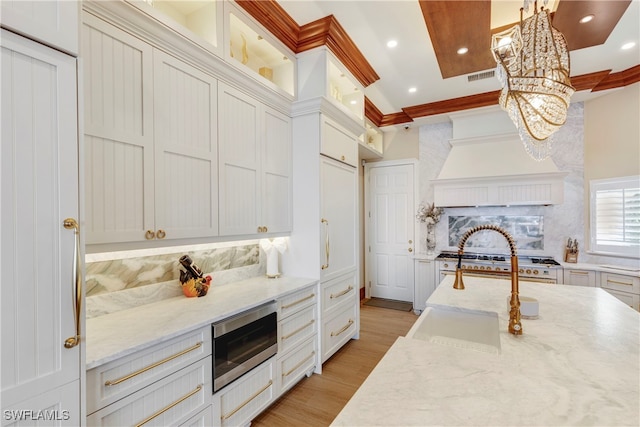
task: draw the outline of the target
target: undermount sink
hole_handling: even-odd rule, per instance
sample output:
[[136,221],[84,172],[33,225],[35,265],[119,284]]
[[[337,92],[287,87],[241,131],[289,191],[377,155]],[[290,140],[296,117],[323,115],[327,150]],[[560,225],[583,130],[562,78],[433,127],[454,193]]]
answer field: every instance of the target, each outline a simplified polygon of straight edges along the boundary
[[498,313],[492,312],[466,309],[448,306],[428,306],[408,333],[406,337],[429,342],[497,354],[501,352]]

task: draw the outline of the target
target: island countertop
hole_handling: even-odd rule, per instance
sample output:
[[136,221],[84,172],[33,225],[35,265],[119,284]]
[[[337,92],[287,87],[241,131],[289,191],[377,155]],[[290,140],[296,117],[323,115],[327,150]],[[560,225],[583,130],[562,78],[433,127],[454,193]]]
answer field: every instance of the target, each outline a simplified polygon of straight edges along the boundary
[[465,277],[466,290],[461,291],[452,289],[453,276],[447,276],[429,299],[427,305],[444,305],[494,312],[499,314],[501,350],[500,355],[402,337],[398,339],[334,421],[333,426],[413,425],[536,426],[583,425],[613,426],[640,425],[640,314],[600,288],[581,287],[520,282],[520,295],[536,298],[540,304],[538,320],[522,319],[523,335],[515,336],[507,332],[508,317],[507,298],[510,293],[510,281],[489,278]]

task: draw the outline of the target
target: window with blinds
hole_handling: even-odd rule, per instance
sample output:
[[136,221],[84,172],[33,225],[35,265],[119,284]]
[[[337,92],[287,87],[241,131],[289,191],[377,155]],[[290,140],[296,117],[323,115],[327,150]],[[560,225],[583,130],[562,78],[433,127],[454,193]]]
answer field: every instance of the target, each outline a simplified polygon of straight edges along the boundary
[[597,180],[590,181],[591,245],[591,250],[595,252],[640,258],[640,176],[633,176],[629,177]]

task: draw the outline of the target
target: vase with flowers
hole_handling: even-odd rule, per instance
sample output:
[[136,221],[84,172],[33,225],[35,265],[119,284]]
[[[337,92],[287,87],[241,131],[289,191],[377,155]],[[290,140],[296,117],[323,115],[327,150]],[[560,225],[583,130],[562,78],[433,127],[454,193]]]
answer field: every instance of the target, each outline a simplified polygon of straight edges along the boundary
[[430,204],[420,204],[416,217],[418,221],[427,225],[427,233],[426,240],[427,254],[432,255],[434,252],[436,246],[435,229],[435,225],[439,222],[444,210],[443,208],[435,207],[434,203]]

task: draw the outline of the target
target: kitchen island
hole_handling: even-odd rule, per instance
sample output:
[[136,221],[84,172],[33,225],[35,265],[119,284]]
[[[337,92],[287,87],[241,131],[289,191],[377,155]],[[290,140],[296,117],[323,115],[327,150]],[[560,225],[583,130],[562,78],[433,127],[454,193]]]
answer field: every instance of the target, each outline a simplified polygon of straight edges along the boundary
[[404,337],[398,339],[352,398],[333,422],[333,426],[411,425],[415,426],[434,425],[512,426],[525,425],[556,426],[563,425],[640,426],[640,314],[601,289],[525,282],[520,282],[520,295],[535,298],[539,301],[539,318],[522,320],[523,336],[514,336],[507,332],[508,319],[507,298],[510,294],[510,281],[490,278],[465,277],[466,290],[452,289],[454,276],[447,276],[429,299],[427,306],[447,305],[466,309],[498,312],[499,321],[500,349],[499,354]]

